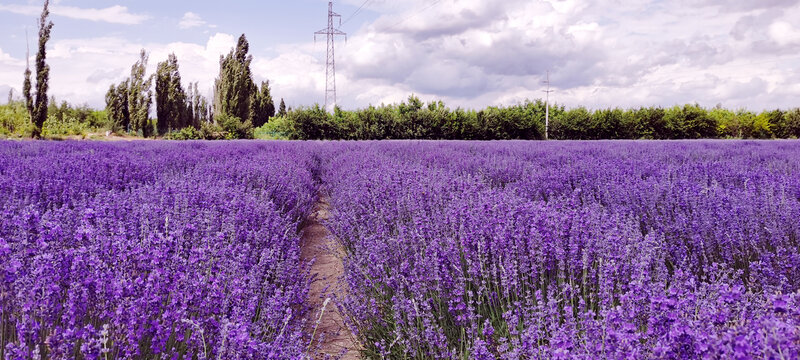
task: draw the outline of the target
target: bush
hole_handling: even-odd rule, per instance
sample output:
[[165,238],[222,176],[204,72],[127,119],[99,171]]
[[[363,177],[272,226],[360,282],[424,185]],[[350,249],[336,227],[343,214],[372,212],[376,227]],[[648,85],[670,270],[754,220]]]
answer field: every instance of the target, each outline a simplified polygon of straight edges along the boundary
[[256,139],[269,140],[287,140],[291,138],[294,131],[292,124],[285,116],[272,117],[267,123],[260,127],[259,127],[254,130],[254,136]]
[[23,102],[17,101],[4,105],[0,105],[0,135],[7,137],[25,137],[30,135],[33,128]]
[[65,136],[79,136],[84,137],[90,132],[89,124],[85,122],[82,122],[72,117],[60,118],[60,119],[55,116],[49,115],[46,121],[43,123],[42,136],[46,138],[59,138]]
[[[242,122],[238,117],[227,115],[220,115],[215,118],[217,124],[208,122],[202,123],[199,130],[188,127],[170,136],[175,137],[190,137],[190,139],[221,140],[248,139],[254,139],[254,131],[252,123],[249,121]],[[188,130],[190,128],[193,130]]]
[[204,139],[202,136],[200,131],[191,126],[179,130],[170,132],[164,137],[168,140],[200,140]]

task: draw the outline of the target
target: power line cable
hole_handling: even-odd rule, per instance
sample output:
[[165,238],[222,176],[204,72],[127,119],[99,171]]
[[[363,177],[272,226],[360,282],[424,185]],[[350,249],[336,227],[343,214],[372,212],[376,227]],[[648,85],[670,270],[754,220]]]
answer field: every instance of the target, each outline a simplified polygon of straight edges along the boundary
[[430,9],[441,2],[443,0],[436,0],[428,6],[418,11],[413,14],[394,24],[382,30],[385,31],[391,30],[393,29],[399,25],[413,18]]
[[342,26],[347,23],[360,13],[365,6],[370,2],[373,0],[366,0],[359,6],[357,10],[352,13],[351,15],[346,18],[346,20],[341,23],[340,26]]

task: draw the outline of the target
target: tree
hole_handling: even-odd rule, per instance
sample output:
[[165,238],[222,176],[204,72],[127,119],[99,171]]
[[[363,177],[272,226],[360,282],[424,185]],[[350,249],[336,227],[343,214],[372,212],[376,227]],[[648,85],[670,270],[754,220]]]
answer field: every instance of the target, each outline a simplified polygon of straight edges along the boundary
[[784,115],[784,118],[782,122],[783,128],[782,132],[783,132],[782,136],[789,138],[789,137],[800,138],[800,109],[796,108],[786,112]]
[[[211,116],[208,101],[205,97],[200,94],[198,87],[198,83],[196,81],[193,85],[192,99],[193,109],[192,113],[194,114],[193,121],[194,126],[198,128],[203,124],[211,121]],[[192,86],[190,83],[190,89]]]
[[24,84],[23,85],[23,94],[25,98],[26,107],[34,126],[32,136],[35,138],[40,138],[45,120],[47,119],[48,103],[47,93],[49,86],[49,73],[50,69],[46,62],[46,44],[49,40],[51,35],[51,31],[54,24],[48,20],[49,16],[49,0],[45,0],[43,10],[40,17],[39,24],[39,40],[35,66],[36,70],[36,92],[32,96],[31,72],[29,67],[26,67]]
[[251,116],[254,127],[260,127],[267,123],[269,119],[275,116],[275,109],[274,102],[270,93],[269,81],[261,83],[261,90],[256,95],[255,99],[252,103],[252,107]]
[[152,89],[153,76],[145,77],[148,56],[146,52],[143,48],[140,53],[140,59],[132,66],[128,92],[128,104],[130,115],[131,126],[132,130],[136,132],[141,131],[143,137],[150,137],[154,129],[150,120],[149,115],[152,104]]
[[191,101],[191,99],[187,100],[187,96],[181,84],[181,80],[177,58],[175,54],[170,54],[167,60],[158,64],[156,76],[156,109],[158,121],[157,128],[159,135],[164,135],[171,130],[179,130],[191,125],[192,121],[191,119],[193,111]]
[[286,105],[283,98],[281,98],[278,115],[283,117],[287,115],[287,110]]
[[243,121],[251,120],[251,104],[254,100],[258,89],[254,82],[250,67],[252,56],[248,55],[249,45],[243,33],[239,39],[236,47],[226,56],[220,58],[220,73],[215,82],[214,110],[216,115],[223,115],[236,117]]
[[7,104],[12,104],[13,100],[13,89],[12,87],[9,91],[8,95],[8,99]]
[[127,132],[131,130],[130,125],[129,95],[129,80],[125,80],[118,85],[117,86],[111,85],[106,95],[106,108],[109,119],[112,123],[112,126],[115,131],[122,131]]

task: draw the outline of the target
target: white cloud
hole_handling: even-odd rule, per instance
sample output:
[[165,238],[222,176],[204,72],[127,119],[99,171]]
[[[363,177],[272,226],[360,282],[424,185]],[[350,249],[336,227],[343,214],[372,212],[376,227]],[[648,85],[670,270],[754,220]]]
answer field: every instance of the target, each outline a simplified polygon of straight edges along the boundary
[[[117,37],[102,37],[87,39],[74,39],[54,40],[50,46],[47,61],[51,68],[50,93],[59,100],[67,100],[78,104],[86,103],[99,108],[104,107],[104,96],[110,85],[118,83],[130,75],[130,67],[139,59],[139,50],[143,48],[149,51],[148,75],[155,71],[158,62],[166,60],[169,53],[175,53],[179,60],[180,71],[185,87],[190,82],[199,82],[199,89],[207,96],[211,95],[212,86],[219,69],[219,55],[229,52],[236,43],[234,36],[219,33],[209,37],[205,45],[180,42],[158,44],[133,42]],[[25,66],[24,60],[15,59],[0,51],[0,86],[9,86],[19,90],[21,85]]]
[[182,29],[188,29],[192,28],[199,27],[206,25],[206,21],[203,20],[200,15],[192,12],[186,12],[182,18],[179,23],[179,27]]
[[[150,18],[145,15],[129,13],[128,7],[116,5],[101,9],[93,8],[82,8],[70,6],[53,5],[50,9],[52,14],[56,16],[62,16],[75,19],[130,25],[139,24]],[[41,6],[26,5],[0,4],[0,11],[4,11],[29,16],[38,16],[42,10]]]
[[769,29],[770,36],[780,45],[783,46],[791,44],[796,44],[800,43],[800,29],[796,28],[790,23],[786,21],[777,21],[770,26]]

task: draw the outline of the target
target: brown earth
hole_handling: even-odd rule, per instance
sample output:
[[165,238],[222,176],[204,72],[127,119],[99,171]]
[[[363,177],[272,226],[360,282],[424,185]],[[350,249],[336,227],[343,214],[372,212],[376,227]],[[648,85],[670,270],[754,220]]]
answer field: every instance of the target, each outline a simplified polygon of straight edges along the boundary
[[[309,293],[309,304],[313,310],[309,313],[308,326],[307,332],[314,335],[312,348],[319,345],[321,353],[317,355],[316,359],[324,359],[328,356],[345,360],[359,359],[359,347],[355,337],[345,324],[343,316],[334,302],[334,294],[341,298],[345,294],[346,288],[342,284],[341,280],[344,274],[342,259],[344,252],[340,245],[331,235],[322,223],[330,217],[329,197],[320,194],[320,199],[303,223],[301,249],[301,257],[303,261],[308,262],[314,261],[311,268],[312,281]],[[330,299],[325,307],[326,299]]]

